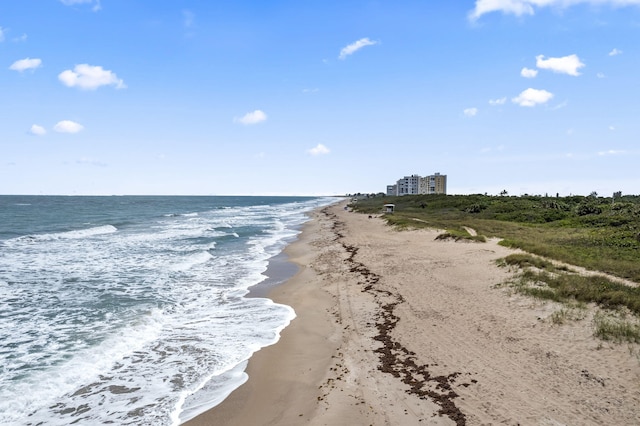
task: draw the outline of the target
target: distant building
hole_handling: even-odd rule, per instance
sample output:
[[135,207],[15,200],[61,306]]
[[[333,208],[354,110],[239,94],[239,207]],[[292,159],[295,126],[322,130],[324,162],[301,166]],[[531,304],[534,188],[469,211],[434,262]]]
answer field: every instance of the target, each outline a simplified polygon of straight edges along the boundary
[[400,179],[393,185],[387,185],[386,194],[390,196],[415,195],[420,194],[446,194],[446,186],[447,176],[439,173],[434,173],[436,174],[424,177],[417,175],[406,176]]
[[433,175],[427,176],[420,179],[419,189],[418,194],[446,194],[446,175],[441,175],[440,173],[436,173]]
[[396,182],[397,195],[414,195],[418,194],[419,184],[421,177],[418,175],[412,175],[410,176],[405,176],[404,178],[400,179]]

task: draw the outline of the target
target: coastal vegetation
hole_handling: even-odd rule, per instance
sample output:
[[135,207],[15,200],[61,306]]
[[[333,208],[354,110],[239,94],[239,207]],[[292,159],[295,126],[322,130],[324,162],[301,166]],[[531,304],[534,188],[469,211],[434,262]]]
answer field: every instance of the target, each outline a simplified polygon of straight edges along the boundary
[[[438,239],[464,239],[482,242],[486,238],[500,238],[500,245],[521,249],[527,253],[516,253],[499,260],[499,266],[517,267],[521,272],[514,281],[507,284],[518,293],[536,298],[560,303],[563,307],[552,314],[550,319],[553,324],[561,324],[567,321],[584,319],[587,304],[594,304],[602,309],[593,317],[594,335],[603,340],[621,342],[640,343],[640,288],[633,283],[640,283],[640,195],[611,198],[598,197],[595,193],[588,196],[555,197],[537,196],[440,195],[363,198],[350,205],[356,211],[370,214],[381,213],[385,203],[395,204],[395,213],[383,215],[387,223],[400,229],[428,227],[445,230]],[[590,273],[580,273],[566,263],[587,269]],[[604,272],[612,279],[596,272]]]
[[477,237],[500,238],[503,245],[596,271],[600,271],[640,283],[640,196],[623,196],[615,198],[598,197],[595,193],[589,196],[552,197],[527,195],[523,196],[455,195],[420,195],[396,197],[372,197],[359,199],[350,205],[355,211],[371,214],[382,214],[384,204],[390,203],[395,204],[394,214],[383,214],[389,224],[399,228],[418,228],[425,227],[442,229],[453,236],[472,238],[467,229],[476,230]]

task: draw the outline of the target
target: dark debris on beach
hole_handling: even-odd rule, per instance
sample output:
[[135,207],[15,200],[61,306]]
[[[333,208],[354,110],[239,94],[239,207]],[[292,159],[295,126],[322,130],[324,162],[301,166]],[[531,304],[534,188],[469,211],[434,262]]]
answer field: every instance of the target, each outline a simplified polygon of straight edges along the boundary
[[[333,221],[332,230],[336,236],[335,240],[340,243],[349,256],[345,261],[349,264],[349,272],[359,275],[358,283],[362,286],[362,291],[372,295],[380,307],[377,317],[376,327],[379,333],[373,338],[383,345],[373,351],[379,355],[380,364],[377,368],[382,372],[390,374],[409,386],[407,393],[415,395],[422,399],[434,401],[440,408],[437,414],[447,416],[459,426],[466,426],[466,416],[453,401],[459,396],[455,391],[452,386],[461,372],[456,372],[446,375],[432,375],[428,369],[428,364],[421,365],[416,362],[416,354],[405,347],[393,338],[392,333],[400,319],[394,312],[396,306],[404,302],[402,295],[393,293],[378,287],[381,276],[370,271],[366,265],[355,260],[359,249],[342,241],[344,236],[340,231],[345,225],[326,209],[322,212]],[[470,386],[467,382],[462,386]]]

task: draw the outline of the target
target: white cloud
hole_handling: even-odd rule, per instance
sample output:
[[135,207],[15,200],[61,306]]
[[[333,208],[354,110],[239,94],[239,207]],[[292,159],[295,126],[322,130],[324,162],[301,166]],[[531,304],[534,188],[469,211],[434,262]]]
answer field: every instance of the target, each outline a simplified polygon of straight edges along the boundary
[[494,106],[497,105],[503,105],[506,103],[507,99],[506,97],[503,97],[501,98],[489,100],[489,104]]
[[607,128],[611,131],[615,131],[615,127],[612,125],[611,125]]
[[534,15],[536,9],[546,7],[553,7],[563,9],[579,4],[601,5],[606,4],[616,7],[620,7],[634,5],[640,5],[640,0],[476,0],[474,9],[468,14],[468,18],[473,22],[485,14],[493,12],[501,12],[504,14],[512,14],[517,16],[528,15]]
[[88,4],[93,5],[92,11],[97,11],[101,10],[101,5],[100,0],[60,0],[61,3],[67,6],[70,6],[78,4]]
[[326,146],[322,144],[318,144],[316,147],[312,148],[308,151],[310,154],[315,156],[320,155],[325,155],[330,153],[330,151]]
[[267,115],[263,111],[259,110],[255,110],[246,114],[242,117],[238,118],[234,118],[234,122],[246,125],[250,125],[257,124],[263,122],[267,120]]
[[568,106],[568,100],[567,102],[566,100],[562,102],[553,107],[552,110],[558,110],[564,108]]
[[5,33],[6,29],[5,31],[1,26],[0,28],[0,42],[3,42],[5,39]]
[[29,133],[33,135],[40,136],[44,135],[47,133],[45,128],[39,125],[35,124],[33,125],[32,125],[29,131]]
[[346,59],[346,57],[367,46],[378,44],[376,41],[372,41],[368,38],[362,38],[351,44],[350,44],[342,49],[339,56],[339,59]]
[[598,72],[597,74],[597,78],[601,79],[606,78],[605,74],[601,72]]
[[15,42],[24,42],[26,41],[28,37],[27,34],[22,34],[21,36],[13,38],[12,41]]
[[64,84],[69,87],[77,87],[84,90],[95,90],[101,86],[111,85],[118,89],[127,88],[123,80],[118,78],[116,74],[109,70],[105,70],[100,66],[93,66],[86,64],[80,64],[75,66],[74,70],[66,70],[59,74],[58,79]]
[[474,10],[470,12],[468,16],[470,20],[474,21],[484,14],[493,12],[500,11],[506,14],[512,14],[519,16],[526,14],[530,15],[534,15],[534,10],[529,1],[525,0],[477,0],[475,4]]
[[77,133],[84,129],[84,126],[76,122],[68,120],[64,120],[59,122],[54,126],[54,131],[61,133]]
[[574,54],[563,57],[544,59],[544,55],[540,55],[536,56],[536,66],[541,69],[547,69],[557,73],[561,73],[579,77],[580,73],[577,70],[585,66],[585,64],[581,62],[578,56]]
[[548,102],[553,96],[553,94],[545,90],[537,90],[539,89],[528,88],[522,92],[516,97],[512,99],[512,102],[519,104],[521,106],[532,107],[538,104],[542,104]]
[[616,48],[615,48],[607,54],[610,56],[615,56],[619,55],[623,53],[622,51]]
[[32,59],[30,58],[26,58],[14,62],[9,68],[9,69],[21,72],[30,69],[34,69],[39,68],[42,64],[41,59],[36,58]]
[[537,76],[538,72],[537,70],[524,67],[521,71],[521,76],[527,78],[534,78]]
[[599,157],[600,156],[613,155],[618,155],[623,154],[626,152],[622,150],[608,150],[606,151],[602,151],[598,152]]
[[478,111],[478,109],[474,107],[470,108],[468,108],[463,110],[464,115],[468,117],[473,117],[477,115]]

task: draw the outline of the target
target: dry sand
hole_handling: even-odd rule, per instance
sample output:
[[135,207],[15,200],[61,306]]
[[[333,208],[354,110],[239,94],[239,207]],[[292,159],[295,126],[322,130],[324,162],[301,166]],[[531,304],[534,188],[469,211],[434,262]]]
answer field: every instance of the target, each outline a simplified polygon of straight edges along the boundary
[[249,380],[220,405],[190,421],[187,425],[496,425],[640,425],[640,363],[637,346],[611,344],[594,339],[589,312],[584,319],[554,326],[549,316],[560,307],[515,295],[503,284],[514,272],[496,266],[494,261],[513,252],[495,242],[471,243],[435,240],[438,230],[396,231],[385,225],[382,219],[345,211],[342,204],[316,211],[297,242],[286,249],[292,260],[301,266],[299,274],[270,293],[271,299],[293,306],[298,316],[283,332],[279,342],[258,352],[248,363]]

